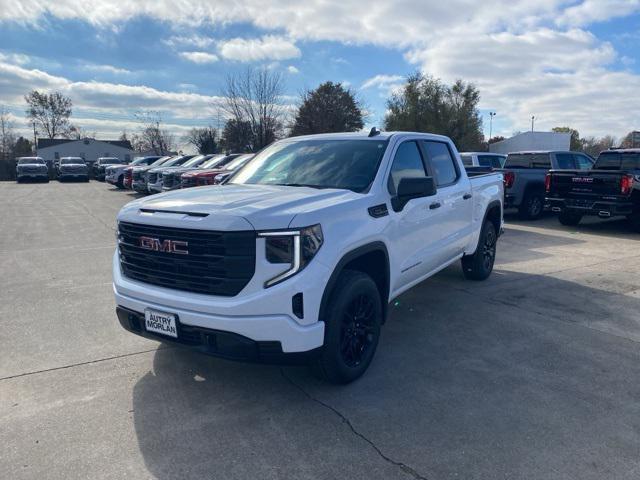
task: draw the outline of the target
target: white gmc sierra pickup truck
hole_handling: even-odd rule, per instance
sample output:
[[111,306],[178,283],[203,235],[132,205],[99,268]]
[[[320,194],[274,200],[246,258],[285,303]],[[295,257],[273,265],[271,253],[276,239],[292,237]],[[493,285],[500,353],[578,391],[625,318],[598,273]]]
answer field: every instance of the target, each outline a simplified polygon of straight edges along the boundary
[[474,169],[467,173],[453,143],[446,137],[429,134],[373,131],[369,134],[328,134],[284,139],[266,147],[224,185],[170,192],[128,203],[118,214],[117,249],[113,258],[114,289],[119,321],[125,329],[142,336],[176,343],[225,358],[272,362],[311,362],[319,375],[332,382],[347,383],[363,375],[374,355],[389,302],[405,291],[461,258],[465,277],[481,281],[490,275],[494,263],[497,240],[502,230],[503,175]]

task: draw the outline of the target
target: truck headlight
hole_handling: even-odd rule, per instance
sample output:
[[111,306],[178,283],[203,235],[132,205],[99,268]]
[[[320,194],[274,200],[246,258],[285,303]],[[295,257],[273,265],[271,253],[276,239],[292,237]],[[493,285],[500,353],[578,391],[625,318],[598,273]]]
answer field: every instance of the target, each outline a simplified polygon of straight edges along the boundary
[[300,271],[308,264],[318,251],[322,245],[323,241],[322,227],[319,224],[297,230],[261,232],[257,236],[265,238],[265,255],[268,262],[275,264],[288,264],[289,268],[283,272],[265,282],[265,288],[275,285],[294,275]]

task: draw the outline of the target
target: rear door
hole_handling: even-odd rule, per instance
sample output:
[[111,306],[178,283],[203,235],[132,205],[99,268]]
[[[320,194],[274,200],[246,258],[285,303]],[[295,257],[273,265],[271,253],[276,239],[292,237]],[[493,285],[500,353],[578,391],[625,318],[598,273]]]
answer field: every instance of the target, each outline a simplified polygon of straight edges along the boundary
[[440,234],[439,256],[441,265],[461,254],[469,242],[472,228],[472,194],[470,181],[463,173],[448,143],[424,139],[421,143],[438,189],[437,200],[440,205],[436,210],[438,215],[434,219]]

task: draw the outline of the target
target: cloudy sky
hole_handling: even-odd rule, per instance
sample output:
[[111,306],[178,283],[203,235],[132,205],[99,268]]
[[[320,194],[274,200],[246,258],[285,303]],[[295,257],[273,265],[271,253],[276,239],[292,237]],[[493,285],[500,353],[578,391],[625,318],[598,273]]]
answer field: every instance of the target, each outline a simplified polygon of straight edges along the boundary
[[343,82],[355,91],[370,111],[368,125],[380,125],[385,112],[385,99],[410,73],[419,69],[450,82],[458,78],[475,83],[481,91],[481,107],[488,135],[488,111],[497,111],[492,132],[506,136],[530,128],[531,115],[536,116],[536,131],[566,124],[578,129],[583,136],[611,134],[620,137],[640,124],[640,0],[447,0],[392,0],[364,2],[357,0],[247,0],[239,1],[81,0],[0,0],[0,104],[13,113],[16,128],[25,131],[23,95],[32,88],[61,91],[72,98],[74,106],[73,122],[100,138],[117,137],[124,128],[133,133],[137,127],[132,114],[139,109],[159,110],[168,125],[178,136],[193,126],[218,123],[220,96],[227,73],[263,65],[284,73],[287,101],[291,103],[299,92],[327,80]]

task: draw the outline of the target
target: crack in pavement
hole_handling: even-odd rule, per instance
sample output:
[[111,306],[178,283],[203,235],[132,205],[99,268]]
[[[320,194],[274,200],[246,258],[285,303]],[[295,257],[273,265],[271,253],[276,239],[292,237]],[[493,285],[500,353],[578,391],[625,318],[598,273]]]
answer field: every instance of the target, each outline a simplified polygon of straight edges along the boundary
[[129,353],[93,360],[55,367],[12,375],[0,378],[0,381],[8,380],[27,376],[72,368],[79,366],[91,365],[92,364],[134,356],[161,350],[177,348],[172,346],[160,346],[160,347],[142,351]]
[[401,462],[394,460],[383,453],[377,445],[354,427],[353,423],[342,413],[334,407],[313,396],[309,393],[300,385],[288,376],[287,376],[282,367],[280,368],[280,372],[283,378],[293,386],[304,394],[307,398],[316,403],[329,410],[341,419],[343,423],[345,423],[354,435],[366,442],[377,454],[381,458],[386,462],[399,468],[405,473],[418,480],[428,480],[427,477],[420,474],[413,468]]

